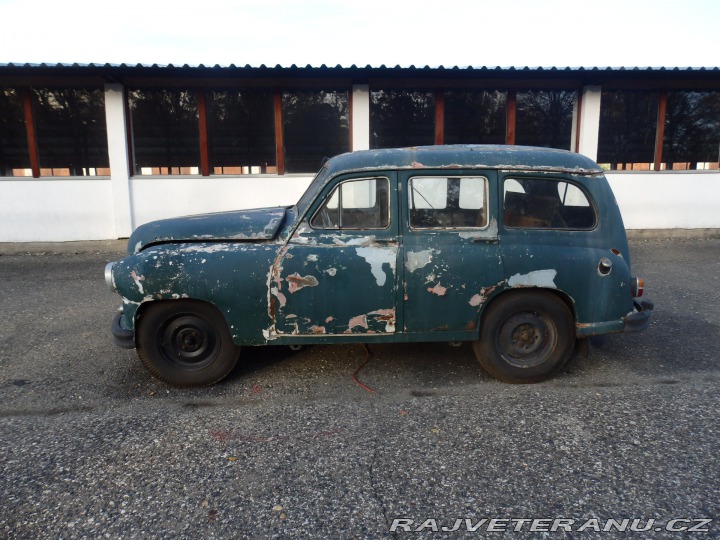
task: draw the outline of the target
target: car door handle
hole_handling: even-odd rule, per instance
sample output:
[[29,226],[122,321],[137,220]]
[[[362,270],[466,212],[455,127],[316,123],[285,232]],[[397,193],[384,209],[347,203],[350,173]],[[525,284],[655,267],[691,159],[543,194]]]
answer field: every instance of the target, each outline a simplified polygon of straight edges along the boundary
[[474,243],[497,243],[499,238],[495,237],[486,237],[488,238],[482,237],[477,237],[470,240]]
[[393,245],[397,245],[397,240],[395,239],[377,239],[377,238],[373,240],[374,243],[379,244],[383,244],[388,245],[392,244]]

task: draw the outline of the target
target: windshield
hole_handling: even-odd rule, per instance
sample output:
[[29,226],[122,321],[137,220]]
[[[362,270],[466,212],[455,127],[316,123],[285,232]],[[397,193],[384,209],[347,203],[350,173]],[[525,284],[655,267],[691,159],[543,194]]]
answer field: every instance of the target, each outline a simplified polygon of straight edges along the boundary
[[298,215],[303,215],[309,206],[313,201],[319,192],[320,188],[325,182],[329,175],[329,168],[326,163],[320,170],[310,184],[296,205]]

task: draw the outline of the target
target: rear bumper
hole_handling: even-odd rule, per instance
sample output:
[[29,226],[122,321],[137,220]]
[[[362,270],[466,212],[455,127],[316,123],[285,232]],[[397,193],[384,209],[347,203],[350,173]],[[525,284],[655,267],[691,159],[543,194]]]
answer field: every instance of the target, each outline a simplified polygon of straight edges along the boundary
[[123,312],[122,307],[115,315],[112,320],[111,326],[111,330],[114,340],[115,345],[121,348],[130,349],[136,348],[134,331],[125,329],[121,325],[121,319]]
[[624,332],[637,332],[645,330],[648,327],[651,313],[654,307],[653,301],[636,298],[633,301],[634,307],[634,311],[624,318]]

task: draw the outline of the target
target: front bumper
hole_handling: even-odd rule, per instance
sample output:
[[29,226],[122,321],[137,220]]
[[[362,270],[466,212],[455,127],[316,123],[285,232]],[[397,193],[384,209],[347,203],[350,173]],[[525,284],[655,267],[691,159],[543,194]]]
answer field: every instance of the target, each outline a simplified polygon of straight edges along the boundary
[[125,329],[121,325],[121,319],[123,312],[122,308],[120,308],[113,318],[111,325],[111,329],[113,336],[115,345],[121,348],[130,349],[136,348],[134,331]]
[[623,331],[626,332],[637,332],[645,330],[648,327],[651,313],[654,307],[653,301],[636,298],[633,299],[634,311],[624,318],[625,323]]

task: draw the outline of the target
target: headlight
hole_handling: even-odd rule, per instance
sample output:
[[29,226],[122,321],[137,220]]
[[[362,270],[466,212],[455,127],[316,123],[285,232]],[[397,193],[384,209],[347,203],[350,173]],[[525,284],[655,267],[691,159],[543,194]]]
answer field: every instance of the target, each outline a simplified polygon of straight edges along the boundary
[[115,292],[112,273],[112,269],[115,263],[111,262],[105,266],[104,275],[106,284],[111,291]]

